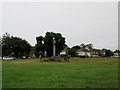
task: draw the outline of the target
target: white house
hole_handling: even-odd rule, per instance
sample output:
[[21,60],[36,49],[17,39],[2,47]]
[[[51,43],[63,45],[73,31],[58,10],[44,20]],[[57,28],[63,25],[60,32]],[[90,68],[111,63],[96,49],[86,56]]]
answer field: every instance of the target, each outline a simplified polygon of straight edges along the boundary
[[99,56],[101,53],[102,52],[98,49],[92,49],[91,51],[90,49],[91,57],[99,57]]
[[113,57],[120,57],[120,51],[114,51],[114,52],[113,55],[114,53]]
[[68,47],[65,47],[60,53],[60,54],[58,55],[63,56],[68,54]]
[[79,57],[91,57],[91,55],[90,51],[89,51],[86,49],[80,49],[76,51],[78,52],[77,53]]
[[99,57],[100,51],[99,49],[90,49],[92,50],[84,49],[81,49],[77,50],[77,53],[79,57]]
[[66,51],[62,51],[61,53],[60,51],[60,55],[66,55]]

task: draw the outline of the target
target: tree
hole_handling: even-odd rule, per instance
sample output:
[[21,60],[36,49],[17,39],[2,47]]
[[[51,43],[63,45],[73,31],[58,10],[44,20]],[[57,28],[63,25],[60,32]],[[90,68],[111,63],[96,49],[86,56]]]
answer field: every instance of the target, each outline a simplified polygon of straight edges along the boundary
[[86,48],[89,50],[93,49],[93,44],[88,44],[87,43]]
[[110,50],[106,50],[106,57],[110,57],[114,55],[112,51]]
[[19,57],[24,56],[22,55],[28,56],[30,52],[31,48],[30,44],[25,40],[21,39],[22,38],[10,36],[10,34],[6,33],[5,33],[2,38],[2,55],[5,56],[13,56],[18,58]]
[[102,49],[102,56],[105,57],[110,57],[114,55],[112,51],[108,49]]
[[113,52],[120,53],[120,50],[116,50]]
[[71,48],[68,52],[68,56],[69,55],[72,57],[76,57],[77,55],[77,54],[76,50]]
[[44,38],[41,36],[37,37],[36,36],[36,40],[38,44],[42,45],[42,42]]
[[2,38],[2,56],[6,56],[12,54],[12,50],[11,46],[13,45],[11,45],[12,43],[12,42],[10,34],[6,33],[5,33]]
[[88,49],[89,50],[93,49],[93,44],[89,43],[91,44],[86,44],[86,45],[83,43],[79,46],[83,49]]
[[81,47],[77,45],[75,46],[74,46],[68,50],[68,54],[72,57],[76,57],[77,55],[77,50],[81,49],[79,48]]
[[52,56],[53,52],[53,38],[55,38],[56,44],[56,55],[58,55],[61,51],[62,50],[63,50],[66,45],[65,44],[65,38],[63,37],[62,36],[60,33],[48,32],[47,31],[44,37],[42,36],[36,37],[37,44],[35,46],[36,51],[35,49],[36,53],[37,58],[39,56],[39,52],[42,51],[44,54],[44,51],[47,51],[47,55],[50,56]]
[[74,49],[76,52],[79,48],[80,50],[80,46],[76,45],[77,46],[74,46],[70,49]]
[[79,46],[83,49],[86,49],[86,45],[83,43]]

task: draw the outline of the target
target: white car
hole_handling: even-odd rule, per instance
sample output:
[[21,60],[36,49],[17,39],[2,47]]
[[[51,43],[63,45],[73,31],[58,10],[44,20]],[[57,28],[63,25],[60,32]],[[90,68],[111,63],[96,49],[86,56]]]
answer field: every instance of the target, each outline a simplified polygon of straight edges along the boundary
[[15,60],[15,57],[3,57],[3,60]]

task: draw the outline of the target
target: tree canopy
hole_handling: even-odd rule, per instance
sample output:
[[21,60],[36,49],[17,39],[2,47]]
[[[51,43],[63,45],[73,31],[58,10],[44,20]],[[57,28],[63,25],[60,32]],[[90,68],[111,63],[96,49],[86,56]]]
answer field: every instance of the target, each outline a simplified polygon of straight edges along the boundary
[[55,38],[56,44],[56,55],[58,55],[61,51],[62,50],[63,50],[66,45],[65,44],[65,38],[63,37],[62,36],[60,33],[48,32],[47,31],[44,37],[42,36],[40,36],[36,37],[37,44],[35,45],[36,51],[36,56],[39,56],[40,53],[39,53],[41,50],[42,54],[46,51],[47,51],[47,56],[52,56],[53,54],[53,38]]
[[24,56],[22,55],[28,56],[31,48],[31,46],[27,41],[22,39],[18,37],[14,37],[7,33],[5,33],[2,38],[2,55],[5,56],[10,56],[19,57]]
[[81,45],[80,43],[80,47],[83,49],[88,49],[89,50],[93,49],[93,44],[89,43],[91,44],[86,44],[86,46],[83,42]]

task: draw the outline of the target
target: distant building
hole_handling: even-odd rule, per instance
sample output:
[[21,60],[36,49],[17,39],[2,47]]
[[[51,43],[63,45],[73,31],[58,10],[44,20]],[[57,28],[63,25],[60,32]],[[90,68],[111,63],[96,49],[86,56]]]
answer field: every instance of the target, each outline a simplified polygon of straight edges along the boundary
[[58,55],[63,56],[68,54],[68,48],[66,46],[60,53],[60,54]]
[[66,55],[67,54],[66,51],[62,51],[61,50],[60,55]]
[[113,57],[120,57],[120,51],[118,50],[117,50],[112,53],[114,54]]
[[89,50],[85,49],[81,49],[77,50],[77,53],[79,57],[91,57],[91,54]]
[[102,50],[96,49],[91,49],[90,51],[91,57],[100,57],[101,51]]
[[[96,48],[92,49],[89,49],[81,48],[76,51],[78,57],[88,57],[93,58],[102,57],[106,57],[107,53],[108,55],[107,49],[101,49],[103,50],[99,49],[94,49]],[[65,48],[65,49],[61,51],[59,55],[63,56],[68,54],[69,49],[67,48]],[[118,50],[117,50],[113,53],[115,54],[111,57],[120,57],[120,51]],[[111,53],[110,51],[109,53]],[[108,51],[109,51],[109,50],[108,49]]]
[[95,49],[87,50],[89,49],[84,49],[80,48],[82,49],[77,50],[77,53],[79,57],[99,57],[101,52],[99,49]]

